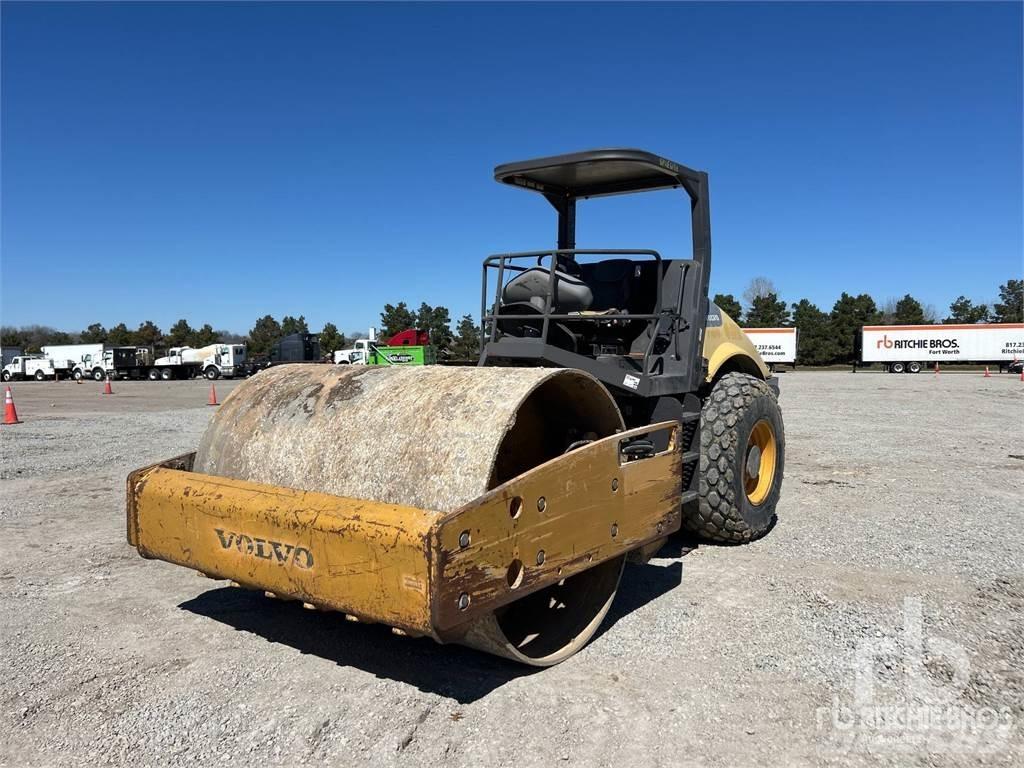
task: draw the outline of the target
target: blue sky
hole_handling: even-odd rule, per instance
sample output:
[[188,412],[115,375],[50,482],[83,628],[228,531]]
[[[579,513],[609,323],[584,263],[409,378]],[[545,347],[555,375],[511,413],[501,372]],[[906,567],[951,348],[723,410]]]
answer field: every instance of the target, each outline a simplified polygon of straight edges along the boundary
[[[68,330],[152,319],[166,329],[178,317],[245,333],[259,315],[305,314],[314,330],[329,320],[349,331],[373,325],[384,302],[445,304],[454,316],[478,311],[480,260],[491,252],[554,247],[554,216],[542,198],[492,182],[495,163],[607,145],[641,147],[710,173],[714,253],[712,290],[740,294],[752,276],[767,275],[790,303],[806,296],[828,310],[840,291],[869,292],[879,300],[909,292],[942,311],[959,294],[990,301],[1003,281],[1022,274],[1022,4],[692,4],[670,5],[40,4],[2,5],[2,323],[43,323]],[[687,255],[687,213],[681,193],[664,192],[580,203],[578,246],[656,247],[672,257]]]

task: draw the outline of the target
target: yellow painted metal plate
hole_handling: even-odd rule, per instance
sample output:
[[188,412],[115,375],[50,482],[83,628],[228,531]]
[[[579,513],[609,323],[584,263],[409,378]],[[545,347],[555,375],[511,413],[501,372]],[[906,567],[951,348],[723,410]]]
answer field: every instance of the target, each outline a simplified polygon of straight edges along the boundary
[[[544,464],[499,487],[464,508],[441,518],[434,539],[437,553],[433,584],[435,626],[442,629],[478,616],[678,530],[681,520],[682,455],[679,447],[677,422],[665,422],[605,438]],[[674,433],[667,450],[652,457],[626,462],[620,452],[620,445],[634,438],[663,430]]]
[[436,514],[413,508],[232,480],[156,466],[133,473],[129,480],[129,538],[143,556],[165,560],[259,589],[421,633],[430,633],[428,534]]
[[[145,557],[161,559],[247,586],[443,640],[465,631],[464,625],[522,597],[674,532],[680,524],[682,458],[676,422],[667,422],[607,437],[536,467],[447,515],[411,507],[192,473],[192,454],[131,473],[128,482],[128,540]],[[624,442],[662,430],[673,433],[666,452],[627,463],[619,450]]]

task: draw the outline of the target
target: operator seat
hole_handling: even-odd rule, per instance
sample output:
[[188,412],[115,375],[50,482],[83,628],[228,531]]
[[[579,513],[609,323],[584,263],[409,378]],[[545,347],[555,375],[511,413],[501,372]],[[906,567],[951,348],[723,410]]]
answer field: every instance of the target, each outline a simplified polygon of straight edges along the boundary
[[[546,268],[538,266],[524,270],[506,284],[502,292],[502,304],[530,303],[540,312],[544,311],[546,297],[549,289],[551,272]],[[554,313],[563,314],[588,310],[593,301],[593,292],[586,282],[564,270],[562,263],[555,270],[555,282],[552,309]]]

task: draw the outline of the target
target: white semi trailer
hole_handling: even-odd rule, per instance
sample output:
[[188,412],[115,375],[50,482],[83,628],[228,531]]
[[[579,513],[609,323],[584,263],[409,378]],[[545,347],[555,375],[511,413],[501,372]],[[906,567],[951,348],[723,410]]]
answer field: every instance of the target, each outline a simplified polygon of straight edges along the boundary
[[971,363],[995,366],[1001,370],[1016,370],[1024,357],[1024,322],[1007,324],[868,326],[862,328],[860,342],[862,363],[881,363],[886,371],[893,373],[917,373],[938,363]]
[[743,328],[744,332],[756,348],[762,359],[773,369],[775,365],[782,364],[795,365],[797,352],[798,329],[790,327],[779,327],[775,328]]

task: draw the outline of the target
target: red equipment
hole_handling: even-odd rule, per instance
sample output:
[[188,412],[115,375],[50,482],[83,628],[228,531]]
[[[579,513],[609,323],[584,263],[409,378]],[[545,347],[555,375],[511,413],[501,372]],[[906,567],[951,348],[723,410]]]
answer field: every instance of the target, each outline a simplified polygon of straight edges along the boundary
[[388,340],[384,342],[385,346],[391,347],[406,346],[427,346],[429,343],[429,332],[425,330],[413,329],[408,329],[395,335]]

